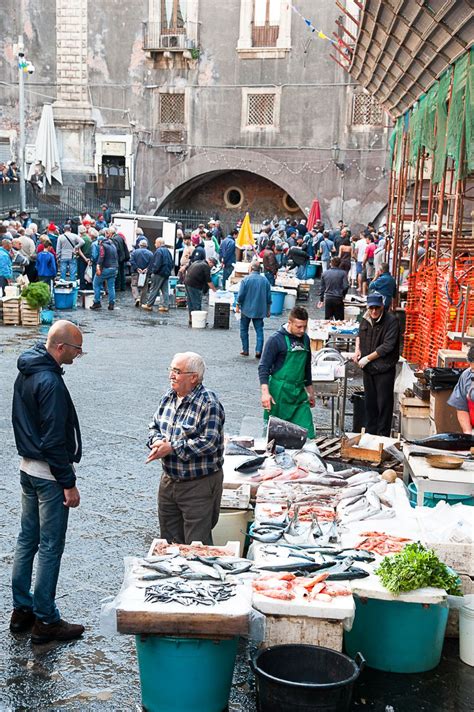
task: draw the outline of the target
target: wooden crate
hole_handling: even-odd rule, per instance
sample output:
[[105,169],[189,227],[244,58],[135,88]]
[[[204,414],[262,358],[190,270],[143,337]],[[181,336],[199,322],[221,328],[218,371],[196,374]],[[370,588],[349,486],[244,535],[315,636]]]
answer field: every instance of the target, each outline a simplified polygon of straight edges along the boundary
[[18,325],[21,323],[20,318],[20,298],[12,298],[10,299],[3,299],[3,320],[4,324],[9,325]]
[[20,307],[21,322],[23,326],[37,326],[41,323],[40,314],[40,309],[31,307],[23,300]]
[[343,437],[341,443],[341,458],[359,460],[376,464],[380,464],[386,458],[384,452],[383,444],[380,443],[377,450],[373,450],[366,448],[355,447],[359,442],[362,436],[362,433],[351,438]]
[[293,616],[271,615],[266,614],[266,621],[264,647],[291,643],[317,645],[341,651],[343,642],[343,622],[339,620],[320,619],[306,616]]

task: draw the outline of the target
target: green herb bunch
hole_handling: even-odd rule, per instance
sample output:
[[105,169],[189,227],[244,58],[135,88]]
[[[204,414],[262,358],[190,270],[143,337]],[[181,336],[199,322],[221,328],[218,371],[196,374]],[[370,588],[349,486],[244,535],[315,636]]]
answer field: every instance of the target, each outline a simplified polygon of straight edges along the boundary
[[433,550],[425,548],[420,542],[407,545],[400,553],[384,557],[376,572],[385,588],[395,594],[414,590],[426,587],[443,588],[449,595],[462,595],[459,585],[459,580],[456,574],[451,572],[445,564],[441,562]]
[[21,291],[21,297],[26,300],[27,304],[34,309],[47,306],[49,304],[51,296],[48,284],[41,282],[34,283],[31,283]]

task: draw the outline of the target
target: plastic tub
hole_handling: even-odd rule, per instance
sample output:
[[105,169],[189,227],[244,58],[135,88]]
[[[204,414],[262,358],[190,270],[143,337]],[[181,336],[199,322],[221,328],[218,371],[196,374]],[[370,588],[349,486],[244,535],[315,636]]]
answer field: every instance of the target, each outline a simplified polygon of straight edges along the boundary
[[466,601],[459,611],[459,632],[460,658],[463,662],[471,666],[474,666],[474,595],[465,596]]
[[41,323],[47,325],[51,325],[53,322],[54,316],[54,312],[53,310],[42,308],[40,314]]
[[391,600],[382,600],[360,597],[354,593],[356,613],[352,630],[344,633],[345,651],[352,656],[359,650],[364,657],[368,666],[382,671],[401,673],[416,673],[428,671],[436,667],[440,662],[449,608],[444,604],[435,604],[409,603]]
[[136,636],[136,643],[143,708],[150,712],[222,712],[228,704],[237,649],[238,638],[218,641],[198,639],[186,639],[152,636]]
[[57,286],[54,290],[54,304],[57,309],[72,309],[74,306],[74,302],[75,296],[77,300],[77,291],[72,288],[57,288]]
[[344,309],[344,319],[347,321],[351,320],[356,321],[359,316],[360,312],[360,311],[359,307],[353,306],[345,306]]
[[[425,492],[423,506],[435,508],[439,501],[446,501],[447,503],[452,505],[460,503],[470,506],[474,506],[474,497],[470,497],[469,495],[455,494],[441,494]],[[412,482],[408,486],[409,497],[410,505],[415,509],[417,505],[417,488],[416,484]]]
[[243,552],[246,541],[246,535],[241,532],[246,532],[248,524],[251,518],[251,513],[246,509],[221,509],[218,522],[212,531],[213,544],[217,546],[225,546],[228,541],[240,541],[240,555]]
[[275,646],[259,651],[251,660],[251,666],[255,674],[258,705],[259,712],[288,712],[299,710],[307,712],[344,712],[350,708],[353,685],[359,675],[364,664],[363,658],[358,654],[355,661],[345,655],[334,650],[318,646],[293,644]]
[[311,263],[307,264],[306,269],[305,279],[314,279],[316,275],[316,273],[317,265],[310,262]]
[[168,280],[169,289],[170,291],[174,289],[176,289],[175,288],[179,281],[179,278],[176,276],[170,276]]
[[285,296],[284,303],[284,310],[290,310],[294,308],[296,304],[296,300],[297,294],[296,290],[289,290],[291,291],[287,291]]
[[207,316],[208,312],[206,311],[192,311],[191,316],[192,328],[202,329],[206,327],[207,320]]
[[286,293],[284,290],[278,290],[271,288],[271,297],[272,301],[270,311],[270,315],[281,315],[283,311],[283,307],[285,299]]

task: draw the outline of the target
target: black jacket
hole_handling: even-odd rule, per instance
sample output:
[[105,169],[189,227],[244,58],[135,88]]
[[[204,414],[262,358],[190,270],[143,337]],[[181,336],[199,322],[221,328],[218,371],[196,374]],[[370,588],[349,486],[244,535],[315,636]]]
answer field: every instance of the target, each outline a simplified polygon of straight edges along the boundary
[[118,269],[118,255],[117,250],[113,242],[109,239],[105,239],[99,242],[99,250],[98,265],[103,269],[111,268],[114,269]]
[[39,343],[19,356],[17,365],[19,373],[14,385],[12,420],[16,444],[19,455],[30,459],[46,461],[58,483],[66,489],[74,487],[76,479],[71,463],[80,461],[82,454],[81,434],[77,415],[70,395],[62,377],[63,370],[46,350],[44,344]]
[[386,372],[395,367],[399,359],[400,345],[400,328],[398,318],[385,311],[379,321],[372,323],[367,314],[364,315],[359,328],[359,334],[361,355],[365,356],[375,351],[378,353],[379,357],[366,365],[364,371],[373,375]]

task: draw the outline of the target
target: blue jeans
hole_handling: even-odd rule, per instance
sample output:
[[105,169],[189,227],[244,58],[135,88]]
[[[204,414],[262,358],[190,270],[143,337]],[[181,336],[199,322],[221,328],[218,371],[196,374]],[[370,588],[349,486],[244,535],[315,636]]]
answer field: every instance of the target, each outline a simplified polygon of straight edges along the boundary
[[75,281],[77,277],[77,261],[76,257],[71,259],[62,259],[60,262],[60,276],[62,280],[66,280],[66,275],[69,270],[69,278],[71,281]]
[[[63,489],[57,482],[33,477],[21,471],[22,503],[21,526],[15,551],[12,576],[13,605],[15,609],[32,610],[38,619],[46,623],[53,623],[60,619],[60,615],[55,603],[56,588],[62,554],[64,549],[69,510],[64,504],[64,496]],[[37,568],[33,595],[30,590],[34,557],[38,553]]]
[[100,276],[95,275],[93,280],[94,296],[94,303],[100,303],[101,291],[102,286],[105,280],[107,283],[109,304],[115,304],[115,281],[117,273],[117,268],[104,268]]
[[272,287],[273,286],[275,285],[275,277],[273,273],[266,271],[265,270],[264,275],[267,279]]
[[202,307],[202,299],[203,293],[201,289],[193,287],[186,286],[187,303],[190,319],[191,317],[191,311],[201,311]]
[[225,265],[223,269],[223,286],[225,290],[226,283],[233,271],[234,265]]
[[263,350],[264,336],[263,324],[264,322],[263,318],[249,318],[242,313],[240,323],[240,334],[242,345],[242,351],[249,353],[249,326],[252,321],[256,334],[256,343],[255,352],[261,354]]
[[306,277],[306,273],[307,269],[306,264],[305,265],[301,265],[297,267],[296,277],[301,280],[304,280]]

